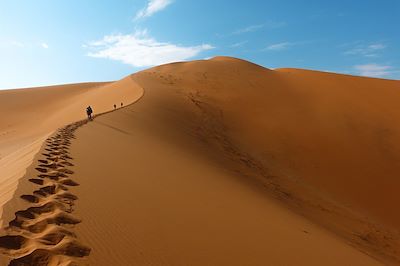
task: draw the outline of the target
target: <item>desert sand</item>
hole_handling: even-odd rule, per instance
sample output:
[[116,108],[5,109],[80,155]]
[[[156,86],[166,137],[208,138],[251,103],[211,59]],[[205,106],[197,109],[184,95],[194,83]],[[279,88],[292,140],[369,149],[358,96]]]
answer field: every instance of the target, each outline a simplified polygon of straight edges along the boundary
[[[400,81],[368,78],[297,69],[282,69],[270,70],[243,60],[226,57],[218,57],[213,59],[164,65],[137,73],[116,82],[80,84],[0,92],[1,120],[0,159],[0,182],[3,229],[0,239],[1,265],[161,265],[395,265],[400,261],[400,216],[397,210],[400,164],[400,134],[398,101]],[[93,106],[96,114],[107,112],[88,122],[83,111],[88,104]],[[119,108],[111,113],[115,102]]]

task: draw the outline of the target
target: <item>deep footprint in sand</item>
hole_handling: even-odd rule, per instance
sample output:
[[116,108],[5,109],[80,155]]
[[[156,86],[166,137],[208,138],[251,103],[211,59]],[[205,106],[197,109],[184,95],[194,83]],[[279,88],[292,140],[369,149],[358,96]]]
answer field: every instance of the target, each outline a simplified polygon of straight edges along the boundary
[[47,173],[48,171],[48,170],[44,168],[36,167],[35,169],[42,173]]
[[31,195],[21,195],[20,197],[26,201],[33,203],[37,203],[39,202],[39,198],[37,196]]
[[76,186],[80,185],[76,182],[70,179],[65,179],[61,181],[59,181],[63,184],[69,186]]
[[45,266],[49,265],[53,256],[52,252],[48,250],[40,249],[38,249],[27,255],[13,260],[9,263],[9,266]]
[[44,184],[44,180],[42,179],[31,178],[30,180],[29,178],[29,181],[38,185],[43,185]]
[[7,236],[0,237],[0,248],[10,249],[13,250],[21,249],[28,241],[28,239],[27,238],[20,235],[5,235]]

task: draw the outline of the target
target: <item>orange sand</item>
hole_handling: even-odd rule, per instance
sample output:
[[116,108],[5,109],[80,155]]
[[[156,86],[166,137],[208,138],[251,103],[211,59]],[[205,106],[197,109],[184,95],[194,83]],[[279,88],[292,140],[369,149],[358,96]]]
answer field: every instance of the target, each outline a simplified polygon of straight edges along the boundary
[[[41,247],[45,232],[55,232],[58,237],[66,234],[52,221],[67,213],[57,207],[44,214],[35,211],[33,221],[22,218],[22,228],[41,220],[44,228],[40,233],[22,233],[29,241],[16,241],[22,247],[13,251],[6,245],[2,262],[14,258],[38,258],[53,265],[69,264],[72,260],[84,265],[363,265],[398,264],[400,248],[399,238],[400,216],[396,209],[400,196],[396,192],[400,182],[396,175],[400,170],[400,110],[397,103],[400,82],[294,69],[269,70],[245,61],[219,56],[213,60],[170,64],[140,72],[116,83],[77,85],[67,91],[66,87],[5,92],[0,95],[0,103],[14,97],[21,100],[21,110],[9,114],[10,137],[0,144],[0,150],[9,156],[15,153],[17,144],[22,142],[30,154],[27,159],[11,159],[16,165],[11,172],[24,169],[40,146],[41,141],[58,127],[84,117],[82,111],[88,103],[95,105],[95,111],[107,111],[115,101],[133,102],[144,95],[136,104],[100,117],[78,129],[69,146],[63,148],[73,159],[61,160],[74,165],[58,164],[58,171],[73,170],[68,176],[52,182],[58,189],[56,194],[38,197],[38,203],[28,203],[18,197],[31,193],[37,185],[27,180],[38,175],[37,165],[48,175],[51,165],[44,146],[22,179],[13,199],[6,204],[3,219],[8,222],[16,211],[57,201],[64,193],[60,182],[77,182],[80,186],[72,186],[69,191],[78,198],[67,224],[77,221],[71,229],[77,238],[66,237],[54,246]],[[46,104],[28,105],[30,94],[42,99],[41,94],[46,95]],[[55,142],[70,138],[69,131]],[[18,230],[9,227],[8,234],[17,234]],[[42,166],[35,162],[39,159],[48,161]],[[36,108],[32,116],[23,117]],[[32,126],[43,121],[43,127]],[[6,105],[5,110],[18,110]],[[8,200],[13,191],[8,189]]]

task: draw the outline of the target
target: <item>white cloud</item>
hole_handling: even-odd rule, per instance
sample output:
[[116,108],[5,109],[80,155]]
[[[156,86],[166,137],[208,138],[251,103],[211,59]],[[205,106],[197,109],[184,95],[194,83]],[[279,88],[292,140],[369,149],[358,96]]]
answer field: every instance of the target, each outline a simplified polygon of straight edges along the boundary
[[274,29],[281,28],[287,25],[287,23],[282,21],[270,21],[266,23],[265,22],[264,26],[269,29]]
[[245,33],[252,32],[262,29],[264,26],[264,24],[260,24],[256,25],[253,25],[243,28],[237,30],[232,33],[234,34],[241,34]]
[[204,51],[215,48],[209,44],[205,44],[194,46],[184,46],[168,43],[158,41],[148,35],[146,30],[141,31],[136,31],[135,33],[123,35],[124,34],[109,35],[98,41],[91,42],[86,45],[86,47],[92,50],[87,56],[99,58],[106,58],[119,61],[137,67],[145,67],[158,65],[172,62],[183,61],[194,57]]
[[356,55],[368,57],[375,57],[379,56],[379,53],[380,51],[385,49],[386,47],[387,46],[381,43],[373,43],[375,44],[363,45],[358,45],[355,47],[351,49],[344,52],[345,55]]
[[47,49],[49,48],[49,45],[46,43],[44,42],[40,44],[42,48]]
[[164,9],[174,1],[170,0],[148,0],[147,6],[136,13],[135,20],[141,19],[142,18],[149,17],[158,12]]
[[377,77],[385,77],[396,72],[397,71],[393,71],[393,66],[375,64],[371,64],[357,65],[353,68],[358,72],[356,73],[362,76]]
[[11,40],[10,45],[13,46],[21,48],[25,47],[25,44],[21,42],[17,41],[12,41]]
[[231,45],[230,46],[231,48],[235,48],[242,47],[244,44],[248,43],[247,39],[246,41],[238,42]]
[[266,47],[264,50],[267,50],[278,51],[287,49],[288,47],[294,45],[293,43],[287,42],[282,42],[280,43],[272,44]]
[[237,35],[246,33],[253,32],[263,29],[263,28],[272,29],[280,28],[286,26],[286,22],[282,22],[271,21],[261,24],[257,24],[248,26],[237,30],[233,32],[232,31],[232,35]]

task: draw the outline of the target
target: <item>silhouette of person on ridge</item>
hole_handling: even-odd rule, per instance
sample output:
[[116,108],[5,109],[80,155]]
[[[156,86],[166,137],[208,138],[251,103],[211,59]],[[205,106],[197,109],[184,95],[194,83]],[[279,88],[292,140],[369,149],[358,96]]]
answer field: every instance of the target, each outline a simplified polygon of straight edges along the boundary
[[91,107],[92,106],[88,106],[86,109],[86,112],[89,120],[92,120],[92,115],[93,111]]
[[114,104],[114,109],[116,109],[116,104]]

